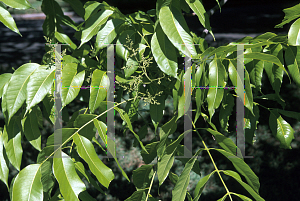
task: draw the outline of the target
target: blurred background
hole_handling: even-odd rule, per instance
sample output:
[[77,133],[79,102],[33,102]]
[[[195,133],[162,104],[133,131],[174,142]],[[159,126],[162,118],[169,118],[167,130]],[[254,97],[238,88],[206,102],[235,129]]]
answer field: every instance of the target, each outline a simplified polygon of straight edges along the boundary
[[[253,146],[246,143],[246,155],[255,157],[251,159],[245,159],[245,161],[257,175],[260,180],[260,195],[267,201],[298,200],[300,196],[299,167],[300,123],[294,119],[282,116],[295,130],[295,139],[291,142],[292,150],[286,150],[279,148],[279,144],[272,135],[268,125],[269,111],[260,108],[260,116],[258,128],[256,132],[256,141]],[[265,32],[272,32],[278,34],[287,34],[290,24],[276,30],[274,26],[280,23],[284,16],[283,9],[296,5],[299,1],[287,0],[283,1],[277,0],[228,0],[221,12],[218,10],[210,17],[212,30],[216,38],[215,42],[209,34],[205,38],[210,46],[216,47],[236,40],[246,36],[254,37]],[[0,24],[0,73],[13,73],[12,67],[16,69],[23,64],[30,62],[40,63],[45,52],[45,41],[42,30],[43,18],[40,7],[42,1],[28,0],[36,9],[20,10],[8,9],[13,15],[22,37]],[[117,114],[116,119],[116,140],[118,156],[126,156],[118,159],[131,180],[132,171],[143,164],[140,154],[140,148],[132,146],[134,136],[128,132],[124,138],[121,129],[123,123]],[[91,187],[88,192],[98,200],[117,201],[122,201],[129,197],[135,190],[134,185],[125,180],[114,161],[103,159],[106,164],[113,169],[116,179],[112,181],[106,195],[100,194],[95,188]],[[300,91],[294,83],[290,84],[285,74],[280,94],[286,102],[286,110],[300,112]],[[146,11],[155,8],[155,0],[107,0],[108,4],[118,7],[125,15],[139,10]],[[216,174],[208,182],[200,199],[202,201],[210,201],[220,199],[226,192]],[[188,189],[192,195],[195,187],[200,178],[213,171],[213,167],[210,160],[206,154],[201,153],[201,157],[198,161],[201,169],[201,177],[192,172]],[[164,201],[171,200],[172,190],[174,186],[167,177],[164,185],[159,190],[160,194],[158,196],[158,182],[156,179],[151,194]],[[22,143],[24,150],[21,169],[31,163],[35,163],[38,152],[26,141]],[[89,106],[83,99],[84,93],[80,93],[77,99],[66,107],[67,112],[70,116],[76,111]],[[185,16],[190,29],[200,37],[203,31],[197,16],[189,17]],[[232,191],[252,197],[239,184],[230,178],[224,176],[225,183]],[[230,162],[217,153],[213,152],[213,156],[219,169],[235,169]],[[76,22],[81,23],[83,20],[73,12],[72,8],[62,0],[57,1],[62,7],[64,12]],[[164,116],[161,122],[163,124],[170,120],[173,112],[173,101],[170,96],[166,101],[166,107]],[[147,122],[151,122],[150,116],[141,111],[141,116],[133,125],[137,133],[144,123],[143,117]],[[236,122],[234,109],[232,117],[230,118],[229,137],[235,142],[236,135],[235,130]],[[53,126],[45,119],[42,132],[44,143],[47,136],[53,133]],[[206,143],[211,147],[219,147],[210,134],[203,131],[201,134]],[[0,181],[0,200],[10,200],[4,184]],[[263,90],[265,94],[274,92],[268,79],[263,79]],[[184,167],[180,161],[175,160],[172,172],[179,175]],[[154,136],[154,129],[151,125],[143,142],[147,144]],[[193,133],[193,146],[194,152],[202,146],[197,135]],[[216,1],[202,0],[207,11],[216,6]],[[180,119],[177,126],[178,130],[170,137],[175,137],[183,132],[183,119]],[[270,101],[256,101],[267,107],[277,107],[277,103]],[[74,32],[71,28],[63,27],[66,33],[73,39],[75,43],[80,44],[73,36]],[[197,121],[197,127],[209,127],[202,118]],[[11,165],[10,169],[9,182],[17,172]],[[144,106],[143,100],[138,107],[142,110],[149,110],[149,105]],[[213,121],[219,129],[218,117],[215,113]],[[0,111],[0,128],[4,125],[3,115]],[[101,149],[97,149],[99,155],[103,155]],[[195,100],[191,100],[195,109]]]

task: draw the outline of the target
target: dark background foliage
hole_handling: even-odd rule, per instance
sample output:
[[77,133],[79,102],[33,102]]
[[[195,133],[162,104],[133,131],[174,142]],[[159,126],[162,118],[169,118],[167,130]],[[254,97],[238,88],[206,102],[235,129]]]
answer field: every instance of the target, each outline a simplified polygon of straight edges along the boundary
[[[261,184],[260,195],[266,200],[298,200],[300,186],[299,182],[300,174],[298,170],[300,166],[298,158],[300,150],[300,139],[299,135],[300,125],[296,120],[287,117],[283,117],[295,130],[295,138],[291,145],[293,149],[287,150],[279,148],[279,144],[272,135],[268,126],[269,112],[261,108],[256,141],[253,146],[246,144],[246,155],[255,157],[251,159],[244,160],[258,176]],[[281,22],[284,16],[282,9],[295,5],[296,1],[286,1],[230,0],[222,8],[222,12],[217,11],[211,18],[211,25],[217,40],[213,41],[211,36],[205,37],[211,46],[218,46],[248,35],[253,37],[265,32],[288,33],[288,24],[281,29],[274,29],[275,25]],[[15,21],[23,37],[22,38],[0,24],[0,73],[13,72],[12,67],[16,69],[21,65],[30,61],[40,63],[45,50],[45,42],[42,31],[43,20],[36,20],[32,21]],[[132,146],[133,135],[128,132],[125,137],[120,129],[122,120],[116,115],[116,134],[117,152],[121,165],[131,179],[133,170],[143,164],[139,152],[141,148]],[[113,169],[116,177],[112,182],[106,195],[101,194],[92,187],[87,191],[98,200],[118,200],[122,201],[129,197],[135,190],[134,185],[125,180],[112,160],[103,159],[106,164]],[[155,8],[155,0],[107,0],[108,4],[118,7],[125,15],[139,10],[145,11]],[[290,84],[285,74],[280,95],[286,102],[286,110],[300,112],[300,91],[294,84]],[[207,201],[216,200],[223,196],[225,191],[218,177],[214,177],[208,183],[200,200]],[[159,190],[161,195],[157,195],[159,181],[155,180],[151,194],[165,201],[171,200],[171,191],[174,186],[168,178]],[[38,152],[27,142],[22,143],[24,151],[21,169],[35,161]],[[201,154],[199,161],[202,177],[212,171],[213,167],[207,154]],[[214,151],[213,156],[219,169],[233,169],[232,163]],[[203,30],[196,16],[186,18],[191,31],[201,36]],[[80,100],[80,94],[77,99],[66,107],[70,116],[76,111],[89,105],[85,102]],[[226,184],[233,192],[249,195],[240,185],[228,177],[224,176]],[[161,124],[165,124],[171,117],[173,100],[167,99],[165,114]],[[51,124],[45,120],[42,135],[43,143],[53,131]],[[206,143],[211,147],[219,147],[210,134],[203,131],[201,134]],[[230,136],[235,142],[235,132],[236,120],[234,114],[230,119]],[[1,194],[0,200],[9,200],[6,186],[1,182],[0,187]],[[263,92],[268,93],[273,91],[268,79],[263,79]],[[192,173],[189,190],[193,190],[200,177]],[[180,174],[183,169],[181,162],[175,161],[172,172]],[[154,136],[154,129],[150,125],[149,133],[143,141],[146,145]],[[193,135],[193,151],[202,146],[197,135]],[[207,10],[211,9],[216,5],[216,1],[202,0]],[[137,132],[144,123],[141,117],[136,122],[132,124]],[[173,136],[183,132],[183,120],[179,120],[177,126],[178,130]],[[197,123],[197,127],[209,127],[201,117]],[[277,107],[275,102],[268,103],[263,101],[258,102],[267,107]],[[9,182],[17,172],[11,165],[10,169]],[[70,37],[74,33],[71,29],[64,27],[66,32]],[[3,115],[0,111],[0,128],[4,125]],[[219,127],[217,112],[213,120],[216,126]],[[141,112],[146,121],[151,122],[150,117]],[[141,102],[140,109],[150,109],[143,106]],[[101,150],[97,150],[100,155],[105,155]],[[196,108],[194,99],[192,108]],[[75,21],[79,19],[75,17]]]

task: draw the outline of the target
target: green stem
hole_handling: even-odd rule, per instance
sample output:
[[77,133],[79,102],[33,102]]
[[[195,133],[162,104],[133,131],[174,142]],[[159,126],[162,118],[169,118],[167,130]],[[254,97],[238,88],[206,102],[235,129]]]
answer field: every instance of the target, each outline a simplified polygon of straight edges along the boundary
[[194,121],[191,121],[193,125],[193,126],[196,130],[195,130],[204,146],[206,151],[207,151],[210,158],[213,164],[215,169],[219,176],[221,181],[223,184],[227,193],[229,196],[231,201],[232,201],[232,198],[228,189],[220,174],[220,172],[217,167],[209,151],[209,149],[206,145],[204,141],[201,136],[197,130],[196,126],[195,125],[193,122]]
[[150,193],[150,189],[151,190],[154,179],[156,172],[157,171],[155,171],[152,178],[148,192],[145,200],[146,201],[148,200],[148,197]]
[[[64,144],[66,144],[66,142],[67,142],[77,133],[90,123],[95,119],[99,118],[101,116],[107,112],[120,105],[126,102],[127,101],[123,101],[123,102],[117,104],[113,107],[110,108],[99,115],[95,117],[81,127],[77,130],[78,131],[74,133],[63,143],[53,152],[40,164],[40,168],[42,164],[46,161],[59,150],[61,149]],[[133,99],[132,97],[131,99],[127,100],[129,101]]]

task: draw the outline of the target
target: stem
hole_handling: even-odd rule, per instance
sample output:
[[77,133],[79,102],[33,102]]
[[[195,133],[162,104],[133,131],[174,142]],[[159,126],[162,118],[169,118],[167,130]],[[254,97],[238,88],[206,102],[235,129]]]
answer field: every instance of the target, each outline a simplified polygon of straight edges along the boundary
[[193,122],[194,121],[191,121],[193,125],[193,126],[196,130],[195,130],[204,146],[206,151],[207,151],[212,162],[220,178],[220,179],[224,186],[226,191],[229,196],[231,201],[232,201],[232,198],[228,189],[220,174],[220,172],[217,167],[209,151],[209,147],[208,149],[204,141],[201,136],[197,130],[196,126],[195,125]]
[[157,171],[155,171],[152,178],[148,192],[145,200],[146,201],[148,200],[148,197],[150,193],[150,191],[152,187],[153,182],[156,172]]
[[[57,150],[61,149],[64,144],[66,144],[66,142],[67,142],[77,133],[90,123],[95,119],[99,118],[101,116],[112,109],[126,102],[127,101],[123,101],[123,102],[117,104],[113,107],[110,108],[99,115],[92,119],[81,127],[81,128],[78,129],[77,132],[74,133],[63,143],[53,152],[40,164],[40,168],[42,164],[46,161],[53,155],[55,154]],[[129,101],[133,99],[132,97],[131,99],[127,100]]]

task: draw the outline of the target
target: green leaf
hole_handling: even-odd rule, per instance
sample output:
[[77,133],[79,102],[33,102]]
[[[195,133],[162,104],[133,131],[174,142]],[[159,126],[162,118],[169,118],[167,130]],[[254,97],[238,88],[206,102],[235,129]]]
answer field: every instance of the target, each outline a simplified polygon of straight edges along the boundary
[[175,48],[163,31],[159,23],[157,26],[151,40],[151,50],[154,58],[159,68],[165,73],[175,78],[177,78],[177,74],[178,66],[177,61],[176,50]]
[[290,145],[292,140],[294,139],[294,131],[293,129],[288,122],[285,121],[275,110],[271,110],[270,113],[269,121],[269,125],[273,135],[277,138],[276,139],[280,141],[280,148],[288,149],[292,149]]
[[22,158],[22,154],[23,152],[21,144],[21,133],[18,127],[15,123],[15,118],[13,118],[10,124],[11,125],[14,127],[14,132],[10,134],[8,133],[6,129],[7,129],[5,125],[4,127],[3,136],[4,145],[6,152],[8,158],[12,165],[19,171],[20,169]]
[[[75,132],[77,132],[78,129],[76,128],[62,128],[60,129],[56,129],[53,134],[48,137],[47,141],[46,146],[56,145],[60,145],[60,138],[59,140],[57,139],[61,137],[61,143],[63,143],[65,144],[71,140]],[[54,152],[54,149],[53,150]]]
[[9,167],[9,161],[6,154],[6,150],[4,148],[4,135],[2,131],[0,131],[0,180],[5,183],[5,184],[8,190],[9,188],[8,183]]
[[299,18],[300,17],[300,13],[299,8],[300,10],[300,4],[298,4],[294,6],[289,8],[283,9],[283,11],[285,14],[284,18],[282,22],[282,23],[279,24],[275,26],[275,28],[279,28],[295,19]]
[[186,0],[186,1],[189,6],[197,15],[200,22],[203,26],[206,29],[210,32],[214,39],[215,39],[213,34],[211,30],[210,24],[209,17],[201,1],[197,0]]
[[[249,185],[242,181],[242,180],[238,173],[235,172],[230,170],[221,170],[222,173],[223,171],[223,173],[232,177],[242,185],[257,201],[264,201],[264,199],[258,195],[258,191],[252,190],[254,189],[249,186]],[[248,200],[250,200],[249,198]]]
[[130,197],[125,200],[126,201],[146,201],[146,196],[145,189],[141,190],[138,190],[133,193]]
[[259,109],[257,105],[254,105],[253,107],[253,111],[254,115],[247,109],[245,109],[245,116],[244,118],[245,122],[244,126],[245,130],[245,141],[251,144],[253,144],[253,138],[255,134],[255,130],[256,131],[259,118]]
[[19,172],[19,173],[15,179],[13,186],[12,195],[12,201],[18,201],[39,200],[43,200],[43,187],[41,181],[41,177],[40,164],[33,164],[27,166]]
[[[56,39],[60,42],[64,44],[69,44],[70,48],[74,51],[76,48],[77,50],[77,47],[69,37],[69,36],[63,33],[61,33],[57,31],[56,30],[55,35]],[[68,54],[67,56],[69,56]]]
[[106,98],[107,94],[107,90],[109,89],[109,79],[105,71],[103,71],[96,69],[93,73],[92,78],[90,91],[89,108],[91,113],[95,113],[94,112],[100,105],[101,101],[102,101]]
[[12,74],[10,73],[3,73],[5,74],[1,74],[0,77],[0,98],[2,97],[4,88],[10,80],[12,76]]
[[100,29],[102,24],[104,24],[107,20],[113,13],[113,11],[111,10],[104,10],[102,11],[97,13],[88,18],[85,23],[87,24],[82,32],[81,39],[81,43],[79,47],[80,47],[85,43],[90,40],[93,36],[97,34]]
[[174,188],[172,191],[172,201],[184,201],[186,196],[188,184],[189,184],[190,176],[190,172],[195,163],[200,152],[201,151],[205,149],[199,149],[194,156],[194,157],[189,160],[186,164],[181,174],[178,179]]
[[170,10],[170,7],[166,6],[165,6],[160,9],[159,13],[159,17],[160,21],[159,22],[164,32],[175,47],[188,57],[196,57],[197,53],[195,48],[193,44],[193,40],[189,33],[191,33],[190,32],[187,25],[185,20],[182,14],[177,8],[173,7]]
[[94,124],[92,120],[96,118],[95,117],[98,115],[90,114],[81,114],[76,118],[74,122],[74,126],[75,128],[79,128],[83,127],[79,132],[79,134],[85,137],[91,141],[92,141],[92,138],[95,137],[96,132],[92,129],[94,129]]
[[112,19],[108,21],[107,22],[103,28],[99,31],[96,38],[96,42],[95,46],[97,51],[106,47],[113,42],[113,41],[116,37],[118,32],[117,29],[120,25],[124,23],[124,20],[118,19]]
[[258,99],[271,100],[278,102],[282,107],[284,109],[286,105],[285,101],[283,100],[279,94],[265,94],[267,95],[258,96],[254,97],[254,99]]
[[277,65],[278,66],[288,74],[286,70],[279,59],[276,56],[269,54],[258,52],[252,52],[244,54],[244,58],[247,59],[255,59],[267,62],[270,62]]
[[250,81],[249,75],[247,70],[245,70],[245,76],[244,81],[245,91],[244,102],[245,106],[249,109],[249,107],[252,114],[253,112],[253,97]]
[[253,201],[251,199],[243,195],[231,192],[230,194],[236,195],[236,196],[240,198],[244,201]]
[[152,177],[154,172],[153,169],[153,165],[143,165],[137,169],[133,171],[133,182],[135,186],[137,189],[138,190],[144,189],[150,186],[151,180]]
[[289,45],[298,46],[300,45],[300,19],[297,19],[291,26],[288,33],[288,43]]
[[100,186],[98,184],[91,176],[84,167],[84,165],[80,162],[75,162],[75,168],[79,171],[79,175],[81,174],[86,178],[88,182],[94,186],[97,190],[104,194],[106,193],[100,188]]
[[107,126],[101,121],[94,119],[93,120],[94,124],[98,131],[99,135],[102,140],[106,145],[107,150],[110,152],[117,164],[122,173],[123,176],[129,181],[130,181],[127,175],[120,165],[117,158],[116,153],[116,146],[115,141],[109,138],[106,133],[107,131]]
[[254,83],[256,89],[261,92],[262,79],[264,66],[265,66],[272,63],[256,60],[255,59],[249,62],[250,63],[245,64],[246,68],[249,73],[250,77],[252,83]]
[[287,46],[286,50],[285,51],[285,61],[286,63],[291,76],[298,87],[300,87],[300,47]]
[[173,164],[174,160],[174,154],[179,144],[184,137],[186,133],[190,132],[192,130],[188,130],[183,133],[174,141],[169,145],[167,146],[165,151],[162,156],[163,157],[160,157],[157,164],[158,170],[157,169],[159,184],[160,187],[162,184],[165,180],[168,175],[171,168]]
[[[34,148],[40,151],[41,151],[41,133],[39,129],[39,127],[37,123],[39,121],[42,114],[41,111],[34,107],[28,115],[23,119],[22,120],[22,125],[23,131],[27,139]],[[39,115],[38,113],[39,111]]]
[[180,91],[183,92],[178,94],[180,97],[178,103],[178,116],[176,121],[186,113],[190,107],[191,99],[190,93],[191,85],[190,76],[191,78],[191,68],[189,68],[184,74],[181,81],[182,89],[184,89]]
[[244,176],[249,185],[253,188],[256,193],[258,193],[260,185],[259,180],[259,179],[251,169],[244,161],[244,160],[224,150],[220,149],[210,148],[211,150],[215,150],[219,152],[224,155],[227,159],[231,161],[236,170],[242,175]]
[[[21,36],[22,36],[19,31],[13,18],[11,15],[4,6],[0,2],[0,20],[5,26]],[[6,0],[8,1],[10,0]]]
[[10,92],[6,94],[6,108],[8,112],[9,117],[8,118],[8,122],[9,122],[11,118],[21,107],[26,99],[27,87],[27,85],[29,81],[31,76],[34,72],[40,65],[35,63],[28,63],[19,67],[14,73],[11,78],[11,80],[8,84],[7,91],[9,91]]
[[78,197],[79,193],[85,190],[86,190],[85,184],[83,183],[77,174],[75,168],[74,163],[72,160],[68,155],[63,152],[57,151],[54,156],[53,161],[53,170],[55,177],[57,180],[59,184],[59,189],[65,200],[79,201]]
[[26,115],[29,110],[37,104],[41,102],[50,90],[53,84],[55,72],[55,68],[54,68],[47,70],[47,66],[39,66],[33,73],[30,77],[27,87],[26,104],[27,104],[26,111],[24,116]]
[[80,17],[84,18],[84,16],[85,10],[84,10],[82,2],[79,0],[64,0],[65,2],[69,3],[69,4],[73,9]]
[[153,142],[151,143],[146,145],[145,147],[148,152],[148,154],[143,150],[140,152],[144,162],[147,164],[151,163],[157,155],[157,150],[156,148],[159,142]]
[[[126,61],[127,61],[129,53],[128,48],[123,45],[126,45],[126,38],[129,37],[133,42],[135,45],[135,31],[133,30],[124,30],[126,31],[122,32],[117,41],[116,50],[116,54],[121,58]],[[129,45],[128,43],[127,46]]]
[[215,59],[210,63],[209,68],[209,86],[215,88],[209,88],[207,96],[208,108],[210,116],[210,121],[215,111],[219,106],[223,98],[224,88],[217,88],[220,87],[225,87],[226,84],[225,79],[225,68],[224,66],[219,59]]
[[250,81],[248,72],[245,69],[245,76],[244,81],[243,83],[240,77],[237,73],[237,65],[236,60],[230,60],[229,63],[228,68],[229,76],[231,81],[234,86],[237,86],[237,82],[239,82],[241,86],[245,86],[244,100],[244,104],[251,112],[253,115],[253,98],[252,91],[250,85]]
[[134,132],[129,118],[127,113],[123,112],[125,111],[117,107],[115,107],[115,110],[117,110],[123,120],[124,121],[126,122],[128,127],[130,130],[134,135],[138,141],[142,149],[147,153],[148,153],[142,142],[140,140],[138,135]]
[[197,184],[194,191],[194,197],[195,197],[193,201],[198,201],[206,184],[209,179],[216,171],[215,169],[214,171],[202,178],[200,180]]
[[97,178],[100,183],[107,188],[112,180],[114,179],[114,175],[111,169],[106,166],[99,158],[94,148],[92,143],[86,138],[82,136],[77,133],[73,137],[75,144],[76,142],[78,153],[82,159],[83,158],[87,163],[88,164],[91,171]]
[[79,92],[81,87],[84,80],[85,75],[85,71],[83,71],[79,72],[76,76],[77,70],[77,64],[73,63],[67,63],[62,70],[62,86],[63,86],[61,94],[62,102],[62,107],[64,107],[71,102],[76,98]]
[[157,148],[157,156],[161,158],[166,148],[166,140],[169,135],[174,133],[175,132],[177,128],[176,120],[177,115],[176,115],[174,116],[173,116],[171,120],[170,120],[161,127],[159,135],[160,139],[160,141]]
[[[165,97],[162,95],[154,97],[159,104],[150,104],[150,116],[153,124],[155,128],[155,134],[159,123],[161,120],[163,116],[163,111],[165,108]],[[153,96],[158,93],[158,89],[156,88],[155,90],[150,84],[150,94],[151,92],[154,93],[150,95],[154,95]]]
[[241,153],[239,149],[231,139],[226,137],[222,134],[217,131],[213,130],[209,128],[208,129],[204,129],[206,130],[212,134],[215,138],[219,145],[226,151],[234,155],[236,155],[238,149],[238,156],[241,157],[242,157]]
[[[280,66],[274,65],[266,65],[265,68],[265,70],[272,86],[276,94],[279,94],[281,85],[282,84],[283,74],[283,70],[278,67]],[[270,45],[270,48],[266,50],[269,51],[270,51],[271,54],[277,57],[281,62],[281,63],[285,62],[283,60],[283,49],[281,44],[277,44],[275,45]]]
[[8,6],[13,8],[22,10],[24,9],[28,9],[32,7],[27,0],[0,0]]
[[296,119],[299,121],[300,121],[300,113],[291,111],[287,111],[279,109],[277,109],[275,110],[285,116]]
[[228,132],[228,126],[229,126],[228,122],[233,110],[234,104],[234,99],[231,93],[226,90],[223,98],[220,110],[219,117],[220,124],[222,129]]

